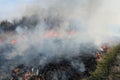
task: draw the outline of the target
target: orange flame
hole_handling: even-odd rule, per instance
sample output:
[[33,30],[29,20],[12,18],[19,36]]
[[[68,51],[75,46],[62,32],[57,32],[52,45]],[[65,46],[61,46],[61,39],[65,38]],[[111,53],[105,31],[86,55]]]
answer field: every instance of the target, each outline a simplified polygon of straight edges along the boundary
[[2,38],[1,40],[0,38],[0,45],[3,41]]
[[69,35],[73,35],[77,33],[77,31],[76,30],[72,30],[66,33]]
[[44,34],[44,38],[54,37],[58,37],[59,35],[59,33],[55,31],[51,30],[53,31],[48,31],[48,32]]
[[15,39],[13,40],[11,40],[11,44],[16,44],[17,42]]

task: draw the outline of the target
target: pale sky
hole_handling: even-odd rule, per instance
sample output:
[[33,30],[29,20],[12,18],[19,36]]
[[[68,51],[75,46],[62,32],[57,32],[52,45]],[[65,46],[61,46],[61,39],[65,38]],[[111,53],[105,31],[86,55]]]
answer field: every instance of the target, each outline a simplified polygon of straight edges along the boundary
[[33,0],[0,0],[0,20],[7,19],[9,19],[13,17],[16,17],[22,14],[22,8],[23,6],[31,4]]

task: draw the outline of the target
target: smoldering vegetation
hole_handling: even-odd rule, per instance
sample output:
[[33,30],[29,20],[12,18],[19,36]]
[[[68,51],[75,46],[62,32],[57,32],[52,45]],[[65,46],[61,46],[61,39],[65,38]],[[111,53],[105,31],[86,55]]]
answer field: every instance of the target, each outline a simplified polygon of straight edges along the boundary
[[[53,79],[62,80],[78,80],[85,77],[89,76],[91,71],[94,71],[96,67],[96,60],[95,55],[94,55],[97,50],[96,46],[91,43],[79,43],[75,41],[71,41],[71,37],[70,39],[68,38],[57,36],[58,37],[52,36],[45,38],[43,34],[42,34],[41,38],[43,39],[37,39],[39,38],[34,32],[35,30],[36,32],[36,28],[38,29],[36,25],[38,25],[37,19],[33,19],[36,17],[31,17],[29,18],[23,18],[20,20],[16,22],[11,23],[7,21],[5,21],[1,22],[1,26],[5,28],[1,28],[1,34],[10,35],[6,32],[14,32],[13,36],[17,36],[16,41],[18,42],[15,44],[9,43],[8,41],[6,42],[3,41],[1,45],[0,46],[1,55],[0,56],[0,69],[1,67],[0,74],[0,79],[4,80],[13,79],[11,80],[16,80],[23,79],[23,75],[28,74],[26,73],[30,72],[32,76],[30,78],[26,78],[26,79],[31,80],[35,80],[36,78],[40,78],[44,80],[55,80]],[[59,19],[58,21],[50,19],[50,21],[48,17],[48,20],[46,20],[45,24],[50,25],[50,27],[50,28],[45,27],[46,32],[52,30],[53,30],[57,31],[56,28],[52,27],[51,26],[55,26],[59,24]],[[33,44],[30,44],[31,40],[32,41],[30,37],[29,39],[29,35],[33,38],[40,40],[41,41],[42,40],[42,44],[37,44],[40,42],[33,42]],[[22,44],[25,42],[24,39],[25,38],[21,39],[21,34],[24,34],[20,32],[19,29],[21,29],[24,33],[26,39],[27,37],[27,44]],[[17,68],[21,69],[16,74],[13,70]],[[28,32],[34,31],[32,32],[34,33],[25,33],[24,30]],[[28,47],[26,47],[24,49],[24,45]],[[67,31],[67,34],[64,35],[69,35]],[[40,29],[37,31],[42,31]],[[10,38],[8,37],[7,39],[9,40]],[[23,50],[20,48],[23,47]],[[37,33],[38,36],[38,33],[42,33],[40,32]],[[72,36],[74,36],[75,35],[70,35]],[[33,21],[28,21],[31,20]],[[14,30],[13,28],[14,25]],[[14,40],[14,37],[12,37],[13,38]]]
[[109,22],[105,21],[107,20],[103,13],[101,16],[101,7],[103,10],[104,2],[105,4],[104,0],[103,2],[99,0],[98,1],[94,0],[91,1],[85,0],[85,2],[82,0],[65,0],[67,1],[61,0],[54,0],[48,4],[49,0],[45,0],[44,6],[37,1],[32,5],[26,7],[24,12],[19,19],[14,19],[10,21],[5,20],[0,22],[0,75],[0,79],[3,80],[10,80],[8,79],[17,80],[37,80],[41,79],[46,80],[79,80],[90,75],[89,73],[95,70],[96,66],[96,59],[95,54],[97,50],[98,46],[102,44],[104,38],[108,38],[112,32],[112,37],[117,34],[115,30],[109,30],[113,28],[114,25],[109,27],[107,23],[111,23],[113,17],[110,17]]
[[[16,57],[9,60],[5,59],[2,55],[1,62],[1,76],[0,76],[2,80],[9,80],[7,79],[15,80],[19,80],[20,78],[24,80],[23,75],[27,74],[29,71],[31,74],[31,76],[30,77],[26,77],[27,80],[39,80],[35,78],[37,78],[37,77],[43,80],[55,80],[53,79],[62,80],[79,80],[86,77],[90,76],[90,72],[94,71],[96,68],[97,63],[96,62],[96,58],[94,54],[93,55],[90,53],[85,51],[85,52],[84,51],[82,55],[81,52],[79,55],[66,58],[65,56],[57,57],[59,56],[51,57],[54,59],[47,59],[50,61],[43,61],[46,63],[39,63],[44,59],[42,58],[47,56],[41,55],[37,55],[37,56],[33,58],[32,59],[30,55],[28,59],[30,62],[26,64],[27,63],[21,62],[21,59],[23,59],[23,57],[17,56]],[[96,49],[92,49],[94,48],[90,49],[89,48],[89,52],[91,49],[91,52],[95,53]],[[13,71],[16,69],[20,69],[17,73],[16,75],[16,72]],[[87,50],[88,49],[84,47],[85,50]]]

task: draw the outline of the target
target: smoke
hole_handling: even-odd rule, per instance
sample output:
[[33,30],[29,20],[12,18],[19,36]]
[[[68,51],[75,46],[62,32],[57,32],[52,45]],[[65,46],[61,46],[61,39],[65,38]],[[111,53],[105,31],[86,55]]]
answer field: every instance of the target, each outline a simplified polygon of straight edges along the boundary
[[[36,2],[32,5],[27,6],[26,10],[23,15],[24,16],[28,17],[27,18],[23,18],[23,21],[17,22],[20,24],[18,24],[16,29],[17,33],[16,37],[17,41],[17,44],[15,44],[15,48],[17,48],[11,54],[9,53],[8,57],[11,58],[17,55],[24,56],[28,53],[28,55],[34,52],[36,53],[34,54],[44,53],[45,53],[50,56],[49,57],[57,55],[63,55],[68,54],[66,55],[72,54],[69,56],[76,54],[76,55],[80,53],[80,44],[85,43],[93,42],[93,40],[89,35],[87,31],[87,28],[81,23],[82,19],[80,19],[82,16],[83,9],[85,5],[87,5],[89,2],[80,1],[76,0],[75,1],[71,1],[65,0],[67,1],[54,0],[51,2],[49,0],[43,1],[44,6],[41,6],[41,3],[38,1]],[[32,30],[27,30],[32,27],[33,27]],[[49,4],[45,4],[46,2],[50,2]],[[31,23],[34,22],[34,20],[36,24],[32,24]],[[35,50],[30,48],[35,48]],[[25,52],[28,51],[30,52]],[[84,5],[82,4],[86,4]],[[79,10],[80,8],[80,12]]]
[[[25,11],[22,16],[26,16],[31,18],[22,22],[26,22],[21,25],[21,27],[17,27],[16,31],[19,33],[24,33],[25,41],[22,37],[22,41],[20,38],[21,38],[21,34],[18,34],[17,39],[18,43],[16,46],[18,53],[22,55],[24,52],[24,51],[28,49],[30,45],[34,46],[39,45],[39,47],[37,47],[40,51],[41,47],[46,47],[42,52],[48,53],[48,51],[51,55],[53,53],[58,54],[58,51],[60,54],[63,53],[64,49],[67,50],[66,47],[69,46],[69,52],[65,52],[67,53],[71,52],[79,54],[79,48],[81,43],[85,43],[94,42],[93,44],[97,45],[98,46],[105,42],[107,42],[108,39],[111,38],[119,37],[119,7],[118,5],[119,1],[117,0],[109,0],[111,1],[105,0],[102,1],[98,0],[91,0],[93,1],[85,0],[75,0],[73,1],[69,0],[63,1],[65,0],[51,0],[53,1],[48,0],[42,1],[37,0],[31,5],[26,6]],[[27,31],[27,29],[23,32],[22,28],[23,26],[27,26],[27,28],[32,25],[27,25],[29,24],[34,21],[35,21],[37,22],[35,26],[34,24],[31,26],[36,28],[32,31]],[[21,32],[20,30],[19,28],[21,28]],[[70,51],[73,50],[75,51]]]
[[[3,45],[1,45],[3,53],[4,53],[3,58],[8,61],[7,63],[3,64],[5,66],[10,64],[14,66],[18,64],[23,63],[27,65],[41,65],[45,66],[44,65],[55,60],[58,62],[62,59],[60,58],[70,59],[74,56],[78,56],[83,54],[86,53],[93,55],[96,50],[96,48],[106,42],[107,42],[111,41],[108,39],[115,40],[116,43],[116,40],[119,39],[119,30],[120,29],[119,24],[119,18],[120,14],[119,7],[119,0],[73,0],[42,0],[35,0],[32,4],[26,5],[22,7],[25,11],[21,13],[21,17],[12,21],[12,26],[6,25],[5,26],[8,26],[8,30],[7,28],[5,33],[4,28],[4,24],[1,26],[1,35],[7,35],[7,37],[3,43]],[[81,72],[85,71],[85,69],[84,65],[81,60],[80,64],[77,60],[70,63],[76,68],[77,67]],[[15,27],[10,31],[14,33],[7,33],[11,27]],[[10,46],[4,46],[5,44]],[[11,39],[12,41],[13,39],[12,44],[11,43]],[[7,51],[4,50],[9,50]]]
[[[80,33],[80,35],[83,34],[82,36],[85,41],[88,40],[88,41],[92,40],[93,41],[98,45],[100,45],[106,38],[107,36],[107,39],[112,37],[115,36],[119,37],[119,1],[117,0],[102,0],[104,1],[98,0],[90,0],[92,1],[86,0],[73,0],[75,1],[67,0],[66,1],[60,0],[51,0],[53,1],[47,0],[41,1],[37,0],[33,0],[31,5],[31,3],[30,3],[23,6],[21,4],[20,8],[21,7],[23,11],[19,12],[20,14],[21,12],[21,16],[33,16],[36,18],[34,19],[38,18],[37,21],[39,21],[39,26],[43,25],[47,27],[47,28],[57,28],[61,30],[62,28],[62,31],[71,26],[75,28],[77,27],[77,31],[78,29]],[[47,25],[49,25],[49,27],[47,26]],[[52,23],[55,22],[54,24]],[[35,17],[36,15],[37,17]],[[46,25],[46,23],[48,24]],[[81,33],[80,31],[82,31]]]

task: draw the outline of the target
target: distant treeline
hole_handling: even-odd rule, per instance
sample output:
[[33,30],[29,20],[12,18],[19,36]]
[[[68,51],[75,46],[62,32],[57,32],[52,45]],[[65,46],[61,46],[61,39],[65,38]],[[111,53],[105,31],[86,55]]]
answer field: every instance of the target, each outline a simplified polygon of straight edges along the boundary
[[0,32],[13,31],[17,28],[15,27],[21,26],[19,27],[24,27],[31,28],[36,26],[38,22],[37,18],[36,18],[32,16],[33,17],[23,17],[22,19],[18,20],[14,20],[10,22],[11,21],[5,20],[1,21],[0,24]]
[[[1,21],[0,24],[0,31],[4,31],[2,32],[7,31],[9,31],[17,29],[15,28],[19,26],[22,27],[27,27],[27,29],[33,29],[33,28],[37,26],[35,25],[40,25],[38,24],[43,25],[41,26],[45,28],[43,29],[49,30],[53,29],[51,30],[55,29],[53,30],[59,30],[59,28],[63,26],[61,26],[65,21],[65,19],[60,16],[51,15],[47,15],[46,17],[36,15],[33,15],[29,16],[25,16],[20,19],[14,19],[14,20],[10,22],[7,20]],[[69,27],[73,26],[74,28],[74,25],[70,23]]]

